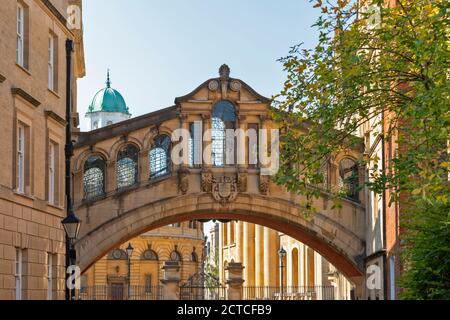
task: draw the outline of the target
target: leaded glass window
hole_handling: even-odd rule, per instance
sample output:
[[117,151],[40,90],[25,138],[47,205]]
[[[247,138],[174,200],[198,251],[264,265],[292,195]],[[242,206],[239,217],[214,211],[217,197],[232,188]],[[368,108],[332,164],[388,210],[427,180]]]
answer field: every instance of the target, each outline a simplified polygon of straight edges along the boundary
[[212,162],[214,166],[221,166],[225,165],[226,153],[227,146],[226,137],[226,129],[235,129],[236,116],[235,109],[234,105],[228,101],[223,100],[214,105],[213,112],[211,121],[212,155]]
[[119,152],[117,157],[116,174],[117,184],[117,188],[119,189],[131,186],[138,182],[138,155],[139,151],[137,147],[131,144],[123,147]]
[[359,182],[358,167],[356,161],[349,158],[345,158],[340,161],[339,168],[339,186],[345,193],[348,198],[355,200],[359,200],[358,191]]
[[84,194],[85,199],[91,199],[103,195],[105,192],[105,163],[104,159],[100,156],[90,156],[87,160],[84,165],[84,174],[83,178]]
[[170,137],[165,135],[161,135],[155,139],[155,143],[149,153],[150,179],[154,178],[168,174],[170,171],[170,143],[171,145]]

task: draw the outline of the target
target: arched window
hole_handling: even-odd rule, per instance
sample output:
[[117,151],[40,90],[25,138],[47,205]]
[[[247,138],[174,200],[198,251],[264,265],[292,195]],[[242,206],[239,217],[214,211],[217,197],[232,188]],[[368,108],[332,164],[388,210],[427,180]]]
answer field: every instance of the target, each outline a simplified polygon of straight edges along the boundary
[[143,260],[156,261],[158,260],[158,256],[156,252],[154,250],[148,249],[142,253],[141,259]]
[[178,251],[174,250],[175,251],[172,251],[169,257],[169,261],[173,261],[180,262],[182,260],[181,255]]
[[86,161],[84,165],[83,185],[84,189],[84,199],[91,199],[103,195],[105,192],[105,160],[100,156],[96,155],[94,156],[90,156]]
[[329,190],[329,161],[325,161],[320,169],[320,174],[322,178],[322,181],[319,186],[320,187],[325,190]]
[[195,251],[194,250],[191,254],[191,261],[194,262],[198,262],[198,257]]
[[339,187],[342,188],[348,198],[355,200],[359,200],[358,193],[359,178],[358,173],[358,166],[355,160],[349,158],[345,158],[340,161],[339,166]]
[[154,178],[168,174],[170,171],[170,143],[171,145],[170,137],[166,135],[161,135],[156,138],[152,148],[149,153],[150,179]]
[[124,250],[120,249],[113,249],[108,257],[108,259],[113,260],[126,260],[128,259],[128,255],[127,254]]
[[138,180],[138,155],[139,151],[137,147],[130,144],[123,147],[119,152],[117,156],[116,174],[117,186],[118,189],[124,188],[135,184]]
[[214,166],[222,166],[226,164],[226,153],[227,149],[226,134],[226,129],[235,129],[236,115],[235,109],[234,105],[230,101],[222,100],[215,104],[213,109],[211,122],[212,154],[212,162]]

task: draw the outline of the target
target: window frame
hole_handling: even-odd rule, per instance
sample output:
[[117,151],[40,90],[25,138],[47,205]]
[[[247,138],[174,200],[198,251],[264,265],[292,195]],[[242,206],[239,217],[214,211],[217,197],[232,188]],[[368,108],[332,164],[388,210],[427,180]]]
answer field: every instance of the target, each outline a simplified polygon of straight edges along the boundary
[[57,204],[56,186],[58,177],[57,176],[57,151],[58,149],[56,143],[54,143],[51,139],[49,142],[49,146],[48,173],[48,202],[53,205]]
[[[102,155],[96,154],[88,156],[85,162],[83,168],[83,200],[90,200],[98,198],[104,196],[106,193],[106,178],[107,174],[106,161]],[[87,195],[86,186],[86,172],[93,169],[97,169],[101,171],[102,175],[102,181],[101,192],[90,192],[90,196]],[[87,168],[87,166],[90,158],[98,158],[91,162],[95,163]],[[99,166],[100,161],[102,167]]]
[[17,192],[24,194],[25,192],[25,188],[26,182],[25,184],[26,162],[26,136],[27,136],[26,132],[26,128],[27,128],[25,124],[19,122],[17,129],[17,188]]
[[23,278],[23,250],[19,248],[16,248],[15,269],[15,299],[18,300],[22,300],[22,296]]
[[[171,174],[172,170],[171,165],[171,159],[170,155],[172,144],[172,142],[169,136],[165,134],[161,134],[155,138],[155,140],[148,154],[149,175],[149,179],[152,180],[160,178]],[[160,150],[158,154],[154,155],[155,150]],[[164,154],[164,158],[161,159],[160,153]],[[157,172],[153,172],[156,170],[152,170],[152,167],[156,167]],[[165,162],[165,167],[162,166],[162,162]],[[158,157],[154,160],[153,157]]]
[[[139,156],[140,150],[136,145],[132,144],[126,144],[120,148],[117,154],[116,169],[116,184],[117,190],[121,190],[126,189],[135,185],[139,182]],[[133,179],[127,182],[125,179],[119,181],[119,177],[121,180],[126,175],[126,171],[130,171],[132,166],[134,170],[134,175]],[[130,160],[125,163],[121,163],[122,159],[124,162],[126,159]]]
[[236,130],[237,113],[236,107],[230,100],[220,100],[215,103],[212,109],[211,126],[211,157],[212,165],[215,167],[233,166],[236,162],[236,139],[234,135],[234,164],[226,164],[227,156],[227,137],[226,133],[228,129]]
[[16,21],[17,25],[16,26],[16,63],[21,66],[25,68],[25,8],[22,4],[18,2],[17,4]]
[[49,252],[47,254],[47,300],[53,300],[53,254]]

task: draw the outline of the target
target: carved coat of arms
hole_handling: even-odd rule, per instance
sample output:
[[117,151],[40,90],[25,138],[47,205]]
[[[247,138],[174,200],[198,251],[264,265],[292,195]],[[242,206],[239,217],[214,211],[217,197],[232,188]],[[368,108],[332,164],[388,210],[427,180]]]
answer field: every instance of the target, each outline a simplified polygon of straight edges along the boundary
[[214,199],[224,205],[235,200],[237,196],[238,192],[238,186],[237,181],[235,177],[222,176],[218,177],[212,177],[212,195]]

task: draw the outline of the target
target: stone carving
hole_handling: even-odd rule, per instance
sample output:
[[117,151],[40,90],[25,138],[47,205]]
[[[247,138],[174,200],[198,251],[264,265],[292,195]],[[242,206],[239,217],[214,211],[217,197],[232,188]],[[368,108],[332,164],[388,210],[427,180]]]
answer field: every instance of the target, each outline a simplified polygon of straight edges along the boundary
[[182,168],[178,170],[178,185],[179,189],[182,194],[186,194],[189,188],[189,180],[188,176],[190,172],[189,171],[187,168]]
[[237,180],[235,177],[225,176],[218,177],[212,177],[212,195],[215,200],[224,205],[233,201],[236,199],[238,192]]
[[208,85],[209,90],[214,91],[215,91],[219,88],[219,84],[217,80],[211,80]]
[[233,91],[237,92],[241,90],[241,84],[238,80],[234,80],[232,81],[231,81],[230,85],[230,89]]
[[228,79],[230,74],[230,69],[228,65],[224,64],[220,67],[219,72],[219,74],[222,79]]
[[270,177],[266,175],[260,175],[259,184],[259,189],[261,194],[266,195],[267,195],[269,188]]
[[212,188],[212,173],[209,171],[202,171],[201,176],[201,188],[203,192],[211,192]]
[[246,192],[247,190],[247,173],[244,171],[240,171],[238,174],[238,188],[239,192]]

